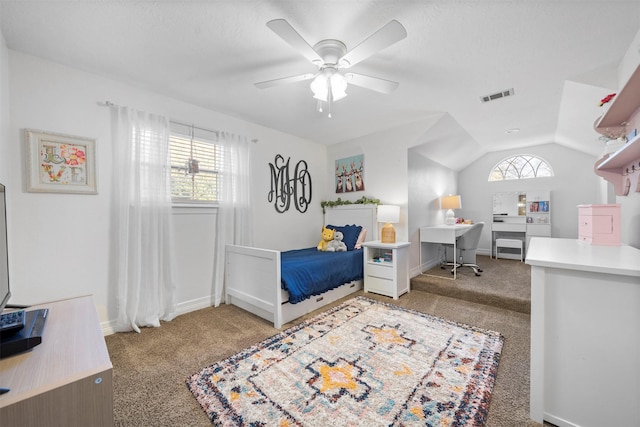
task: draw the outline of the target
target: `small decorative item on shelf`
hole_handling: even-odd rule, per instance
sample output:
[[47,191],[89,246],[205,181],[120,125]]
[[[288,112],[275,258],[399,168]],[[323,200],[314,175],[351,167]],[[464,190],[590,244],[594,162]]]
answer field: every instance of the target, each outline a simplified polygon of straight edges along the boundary
[[601,99],[599,105],[601,107],[605,104],[611,101],[616,95],[615,93],[611,94],[610,94]]
[[626,140],[627,142],[633,139],[637,136],[637,129],[633,128],[626,136]]
[[620,138],[612,139],[608,139],[605,144],[603,155],[605,154],[609,154],[613,153],[617,151],[627,143],[627,139],[624,137],[618,137]]

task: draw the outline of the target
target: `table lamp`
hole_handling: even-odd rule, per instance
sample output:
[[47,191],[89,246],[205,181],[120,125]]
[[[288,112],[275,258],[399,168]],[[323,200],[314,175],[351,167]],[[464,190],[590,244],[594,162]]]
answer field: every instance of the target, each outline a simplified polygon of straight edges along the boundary
[[377,209],[377,222],[381,222],[385,223],[381,230],[381,243],[396,243],[396,233],[392,223],[398,223],[400,219],[400,207],[395,205],[379,205]]
[[453,209],[461,209],[461,195],[450,195],[448,196],[443,196],[441,199],[441,209],[448,209],[445,216],[445,223],[448,225],[454,225],[456,222]]

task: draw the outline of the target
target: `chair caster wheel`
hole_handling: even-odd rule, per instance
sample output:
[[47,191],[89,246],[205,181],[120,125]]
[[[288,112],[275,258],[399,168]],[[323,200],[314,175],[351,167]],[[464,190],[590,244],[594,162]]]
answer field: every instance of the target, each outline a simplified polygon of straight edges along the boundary
[[475,273],[475,276],[481,276],[481,274],[479,273]]
[[478,269],[478,272],[483,272],[483,270],[482,269]]

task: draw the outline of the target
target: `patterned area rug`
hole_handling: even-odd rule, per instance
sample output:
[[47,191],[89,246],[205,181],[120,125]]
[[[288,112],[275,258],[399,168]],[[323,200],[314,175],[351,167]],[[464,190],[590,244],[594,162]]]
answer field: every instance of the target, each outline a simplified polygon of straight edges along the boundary
[[418,425],[435,426],[484,425],[503,342],[499,333],[479,329],[362,297],[357,297],[268,339],[229,358],[205,368],[187,379],[187,386],[216,426],[337,426]]

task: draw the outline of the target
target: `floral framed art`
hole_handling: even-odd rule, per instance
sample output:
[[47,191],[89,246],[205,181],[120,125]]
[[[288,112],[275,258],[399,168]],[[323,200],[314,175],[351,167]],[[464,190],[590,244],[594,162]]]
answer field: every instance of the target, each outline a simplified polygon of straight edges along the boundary
[[49,192],[64,193],[97,194],[96,175],[96,154],[95,139],[25,129],[25,134],[27,157],[27,192]]

